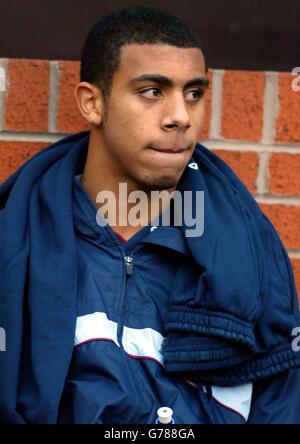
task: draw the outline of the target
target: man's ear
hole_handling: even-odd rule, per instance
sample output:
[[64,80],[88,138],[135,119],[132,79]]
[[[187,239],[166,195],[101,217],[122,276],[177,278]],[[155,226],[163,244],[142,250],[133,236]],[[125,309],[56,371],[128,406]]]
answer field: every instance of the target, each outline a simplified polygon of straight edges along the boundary
[[80,82],[75,88],[74,94],[77,105],[83,117],[92,125],[98,126],[102,124],[104,112],[104,100],[103,95],[100,89],[90,83],[86,82]]

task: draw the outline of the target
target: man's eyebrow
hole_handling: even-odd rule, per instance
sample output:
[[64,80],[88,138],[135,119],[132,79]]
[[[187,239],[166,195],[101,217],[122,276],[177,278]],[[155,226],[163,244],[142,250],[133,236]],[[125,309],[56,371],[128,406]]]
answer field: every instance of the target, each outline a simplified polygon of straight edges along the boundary
[[[167,87],[172,87],[174,84],[172,80],[165,76],[164,76],[157,74],[144,74],[140,76],[129,80],[127,83],[131,85],[147,81],[154,82]],[[205,77],[200,76],[192,79],[187,82],[184,86],[184,88],[192,87],[193,86],[198,86],[206,88],[209,84],[209,80]]]

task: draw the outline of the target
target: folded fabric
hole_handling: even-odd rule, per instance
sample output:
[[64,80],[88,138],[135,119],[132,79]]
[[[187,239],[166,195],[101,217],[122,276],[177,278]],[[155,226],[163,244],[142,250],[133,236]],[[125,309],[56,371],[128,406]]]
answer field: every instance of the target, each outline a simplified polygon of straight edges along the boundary
[[[56,423],[58,408],[72,355],[76,321],[77,265],[72,209],[72,182],[81,158],[86,155],[88,140],[88,133],[83,133],[61,140],[34,156],[9,178],[0,188],[0,325],[6,331],[6,351],[0,354],[0,422],[5,423],[17,423],[34,422],[25,412],[31,411],[33,418],[43,418],[44,423]],[[31,399],[26,399],[22,389],[26,383],[27,388],[24,393],[32,392]]]
[[[178,188],[205,191],[205,228],[203,236],[186,238],[188,248],[201,270],[196,288],[189,286],[180,270],[175,278],[170,300],[170,308],[167,329],[168,334],[162,349],[166,371],[188,376],[197,380],[225,385],[247,381],[300,366],[299,353],[293,351],[291,345],[293,327],[299,325],[299,314],[295,286],[288,257],[275,231],[243,184],[221,160],[198,143],[193,158],[198,166],[191,176],[186,169]],[[72,356],[77,309],[77,260],[72,208],[72,187],[74,175],[83,172],[90,132],[82,132],[63,139],[35,155],[8,179],[0,188],[0,327],[6,331],[6,351],[0,353],[0,422],[20,422],[33,422],[33,418],[43,418],[43,422],[55,423],[60,401]],[[24,413],[30,410],[32,418]],[[31,393],[30,399],[25,395]]]
[[[205,226],[203,236],[186,238],[191,254],[202,269],[196,288],[187,289],[186,283],[182,281],[180,271],[175,281],[170,302],[169,315],[167,326],[168,335],[163,344],[162,351],[165,367],[168,372],[181,375],[193,380],[220,385],[234,385],[279,373],[300,366],[300,353],[292,348],[293,328],[299,326],[299,307],[292,267],[285,249],[271,222],[263,213],[249,191],[227,165],[216,154],[199,144],[193,156],[199,168],[199,174],[184,174],[178,189],[204,190],[204,208]],[[182,229],[188,229],[183,223]]]

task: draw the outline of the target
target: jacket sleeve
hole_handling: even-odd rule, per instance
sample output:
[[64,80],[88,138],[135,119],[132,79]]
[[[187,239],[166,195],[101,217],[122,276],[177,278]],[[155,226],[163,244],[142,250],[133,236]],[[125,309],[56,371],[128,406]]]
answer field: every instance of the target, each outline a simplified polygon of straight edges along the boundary
[[247,423],[254,424],[300,424],[300,369],[298,368],[275,376],[256,381],[253,385],[253,394],[250,412]]

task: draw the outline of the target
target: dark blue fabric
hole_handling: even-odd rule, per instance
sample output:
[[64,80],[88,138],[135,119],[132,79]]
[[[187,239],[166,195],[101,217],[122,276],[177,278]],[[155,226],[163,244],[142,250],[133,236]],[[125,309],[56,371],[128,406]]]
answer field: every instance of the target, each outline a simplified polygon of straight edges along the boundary
[[6,207],[1,216],[0,245],[1,254],[0,265],[0,324],[6,331],[6,351],[0,354],[0,417],[2,422],[23,422],[23,411],[18,409],[19,401],[18,392],[23,383],[32,390],[28,410],[34,418],[40,418],[44,422],[56,422],[58,404],[60,399],[72,354],[76,316],[77,269],[72,214],[72,183],[78,162],[87,144],[88,134],[80,134],[65,139],[37,154],[2,185],[0,191],[0,208]]
[[[185,239],[180,227],[156,227],[152,232],[150,225],[138,232],[124,245],[119,243],[110,226],[100,227],[96,224],[96,208],[81,185],[79,178],[74,177],[73,218],[76,235],[78,264],[77,322],[74,351],[58,415],[58,423],[128,423],[153,424],[157,417],[157,410],[162,406],[171,406],[176,424],[244,424],[251,405],[251,383],[242,389],[246,392],[247,406],[242,402],[245,397],[235,393],[235,388],[226,388],[226,394],[222,394],[220,403],[207,388],[206,393],[201,386],[192,385],[180,377],[170,377],[166,372],[159,357],[160,342],[165,336],[165,325],[172,286],[180,268],[185,278],[187,288],[194,286],[201,269],[194,262],[186,246]],[[132,274],[126,277],[124,255],[132,257]],[[103,317],[114,323],[113,329],[104,320],[105,330],[101,327]],[[96,313],[98,317],[96,330],[93,320]]]
[[[110,226],[101,227],[96,224],[96,209],[79,181],[76,177],[74,181],[73,206],[74,226],[76,231],[78,266],[77,317],[78,321],[74,351],[59,411],[58,423],[141,423],[153,424],[157,417],[157,410],[163,406],[170,406],[173,410],[176,423],[190,424],[210,422],[211,413],[207,412],[196,387],[192,386],[181,378],[172,378],[165,371],[159,357],[160,340],[165,336],[165,320],[167,316],[170,289],[178,268],[181,264],[185,265],[184,271],[187,280],[192,281],[200,272],[189,256],[188,250],[184,248],[185,240],[179,227],[159,227],[151,233],[151,226],[144,227],[124,244],[119,243]],[[222,423],[246,421],[237,413],[233,413],[219,404],[213,407],[214,418],[217,413],[222,417]],[[103,316],[114,323],[115,329],[99,328],[102,319],[98,317],[97,331],[92,327],[94,313]],[[124,255],[132,257],[132,274],[128,277],[124,268]],[[84,317],[84,326],[78,325]],[[117,334],[110,335],[111,330]]]
[[[202,270],[196,286],[187,290],[187,283],[182,272],[177,273],[169,307],[169,317],[166,329],[168,334],[162,349],[165,368],[170,375],[178,373],[200,382],[222,385],[232,385],[278,374],[300,366],[299,353],[291,350],[292,328],[299,325],[299,313],[294,280],[288,256],[273,226],[263,214],[251,195],[226,164],[198,143],[193,158],[199,166],[198,170],[186,169],[178,188],[185,190],[203,190],[205,194],[205,230],[203,236],[186,238],[186,248]],[[0,187],[0,249],[0,326],[6,330],[7,351],[0,354],[0,416],[1,422],[44,422],[55,423],[72,356],[76,316],[77,279],[78,267],[72,209],[72,187],[74,175],[82,171],[86,156],[89,133],[79,133],[61,140],[34,156]],[[23,393],[31,393],[30,398],[24,399]],[[29,416],[24,419],[25,405]]]
[[186,170],[180,183],[178,189],[203,190],[205,195],[205,227],[204,234],[197,238],[187,237],[186,241],[193,257],[203,270],[193,294],[183,293],[184,282],[177,281],[170,307],[167,329],[169,334],[163,345],[164,364],[167,371],[173,374],[180,373],[191,379],[221,386],[233,385],[270,376],[300,365],[300,354],[292,349],[292,329],[299,324],[299,307],[292,267],[285,249],[271,222],[262,212],[258,204],[244,185],[223,161],[202,145],[200,149],[196,149],[193,157],[199,166],[199,174],[192,174]]
[[254,389],[252,399],[252,406],[248,420],[248,424],[300,424],[300,368],[288,371],[290,372],[277,375],[278,376],[258,380],[254,385]]

